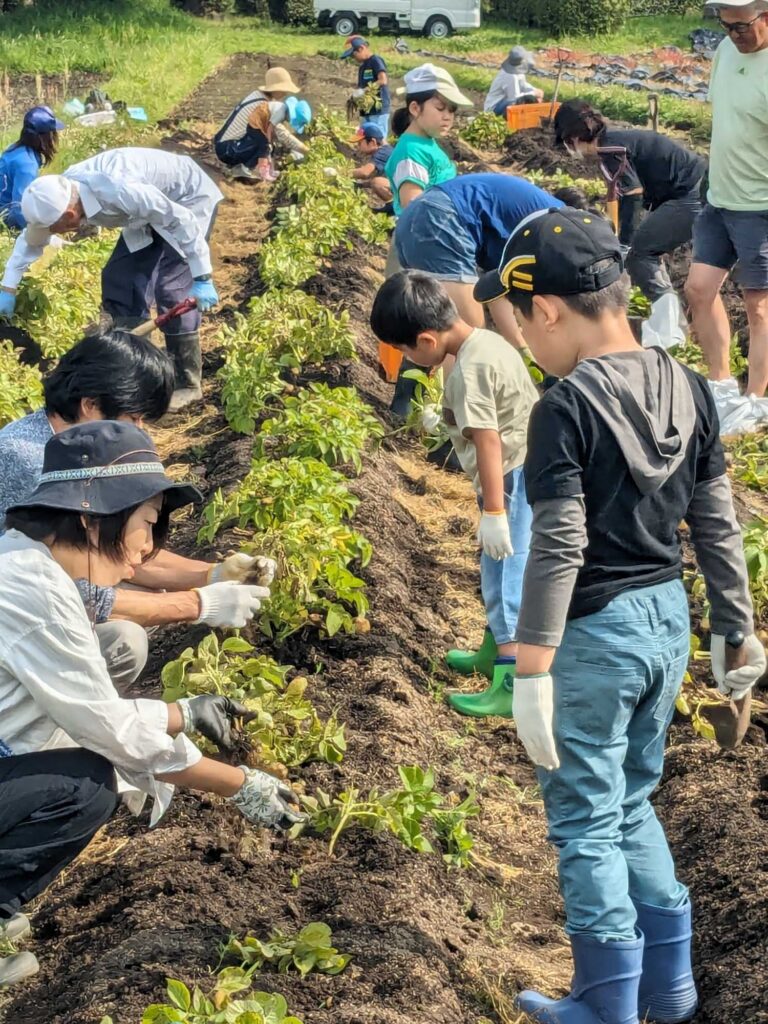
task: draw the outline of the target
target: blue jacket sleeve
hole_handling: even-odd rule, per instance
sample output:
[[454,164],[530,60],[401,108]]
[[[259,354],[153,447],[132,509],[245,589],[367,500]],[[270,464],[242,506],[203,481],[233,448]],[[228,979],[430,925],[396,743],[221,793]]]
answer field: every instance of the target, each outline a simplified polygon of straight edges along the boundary
[[12,184],[11,201],[5,218],[8,225],[21,229],[25,228],[27,223],[21,211],[21,198],[24,191],[38,175],[40,165],[34,153],[29,150],[19,150],[19,157],[11,163]]

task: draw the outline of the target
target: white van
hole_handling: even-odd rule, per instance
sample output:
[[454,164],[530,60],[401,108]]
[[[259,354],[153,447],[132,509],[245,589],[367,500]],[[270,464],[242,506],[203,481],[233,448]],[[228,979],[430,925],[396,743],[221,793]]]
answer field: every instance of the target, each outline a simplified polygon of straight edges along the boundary
[[355,33],[377,29],[401,32],[410,30],[420,32],[431,38],[439,39],[448,37],[454,30],[479,28],[481,21],[481,0],[401,0],[353,0],[350,7],[328,7],[328,0],[314,0],[314,12],[321,28],[331,28],[338,36],[347,37]]

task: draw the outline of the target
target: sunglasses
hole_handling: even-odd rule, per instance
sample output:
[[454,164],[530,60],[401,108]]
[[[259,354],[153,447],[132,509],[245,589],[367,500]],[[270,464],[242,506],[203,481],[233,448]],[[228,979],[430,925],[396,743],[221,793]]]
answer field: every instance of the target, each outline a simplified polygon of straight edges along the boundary
[[762,12],[748,22],[731,22],[725,21],[720,17],[717,18],[718,22],[725,31],[730,34],[737,34],[739,35],[746,34],[752,26],[764,16]]

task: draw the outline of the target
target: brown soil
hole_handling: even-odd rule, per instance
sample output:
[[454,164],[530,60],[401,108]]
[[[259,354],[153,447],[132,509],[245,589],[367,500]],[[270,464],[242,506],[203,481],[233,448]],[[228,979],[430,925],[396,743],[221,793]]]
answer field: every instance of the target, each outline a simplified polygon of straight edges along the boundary
[[[0,109],[6,123],[20,121],[26,111],[41,102],[55,108],[70,98],[77,97],[84,101],[91,90],[98,87],[105,77],[94,73],[77,71],[69,74],[67,78],[62,74],[40,75],[16,73],[5,73],[0,80],[1,91],[0,96]],[[120,100],[121,96],[113,96],[112,100]]]
[[[354,831],[343,835],[332,858],[323,840],[302,838],[293,842],[257,832],[218,800],[180,795],[157,830],[121,814],[34,907],[34,950],[41,960],[42,973],[5,1005],[5,1024],[94,1024],[109,1013],[117,1024],[139,1024],[143,1007],[161,997],[166,975],[205,985],[220,942],[231,932],[264,935],[274,926],[292,930],[316,919],[330,924],[338,948],[354,955],[349,968],[337,978],[259,975],[257,986],[285,993],[292,1010],[308,1024],[476,1024],[483,1018],[502,1024],[518,1020],[508,1000],[522,986],[564,993],[571,973],[552,852],[545,842],[545,823],[530,764],[509,725],[459,720],[443,703],[443,688],[456,683],[439,660],[447,645],[478,641],[482,625],[473,529],[476,512],[471,490],[462,478],[429,467],[417,447],[389,436],[353,485],[362,501],[355,525],[375,542],[374,558],[365,573],[372,605],[370,634],[323,641],[312,635],[294,637],[277,651],[255,636],[260,648],[312,675],[312,696],[321,710],[346,721],[350,750],[341,766],[309,765],[295,774],[311,789],[393,785],[396,764],[434,764],[442,790],[478,790],[484,813],[473,827],[484,868],[450,872],[438,857],[414,854],[389,837]],[[755,745],[722,756],[677,726],[658,803],[684,879],[691,885],[697,916],[696,969],[703,996],[697,1024],[768,1022],[765,1006],[766,820],[764,749]],[[224,183],[225,196],[214,236],[224,310],[209,326],[205,404],[157,432],[163,450],[178,472],[195,475],[206,492],[239,478],[248,464],[249,442],[229,432],[216,404],[214,327],[258,285],[254,258],[272,196],[264,187]],[[329,379],[353,383],[381,415],[389,394],[375,372],[375,345],[365,322],[371,296],[383,269],[383,253],[359,247],[330,261],[307,288],[331,306],[349,309],[358,339],[360,362],[327,368]],[[200,87],[170,144],[207,159],[209,128],[246,90],[238,58]],[[158,666],[205,633],[197,628],[166,630],[155,644],[152,668],[136,692],[156,695]],[[301,61],[308,93],[328,87],[326,61]],[[193,550],[194,523],[188,517],[177,529],[178,550]],[[189,125],[192,109],[210,120]]]

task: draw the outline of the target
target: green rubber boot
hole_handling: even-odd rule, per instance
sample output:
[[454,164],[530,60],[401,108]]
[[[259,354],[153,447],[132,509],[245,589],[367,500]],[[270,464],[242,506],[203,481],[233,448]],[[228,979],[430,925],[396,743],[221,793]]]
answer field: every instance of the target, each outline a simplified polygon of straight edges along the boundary
[[495,664],[492,681],[489,688],[479,693],[468,694],[464,693],[451,693],[448,698],[449,704],[461,714],[474,717],[487,717],[494,716],[512,718],[512,697],[516,666],[513,662]]
[[476,652],[470,652],[454,649],[447,652],[445,659],[448,666],[455,671],[463,675],[471,675],[477,672],[486,676],[490,681],[493,677],[495,660],[498,652],[496,644],[490,631],[486,629],[481,646]]

